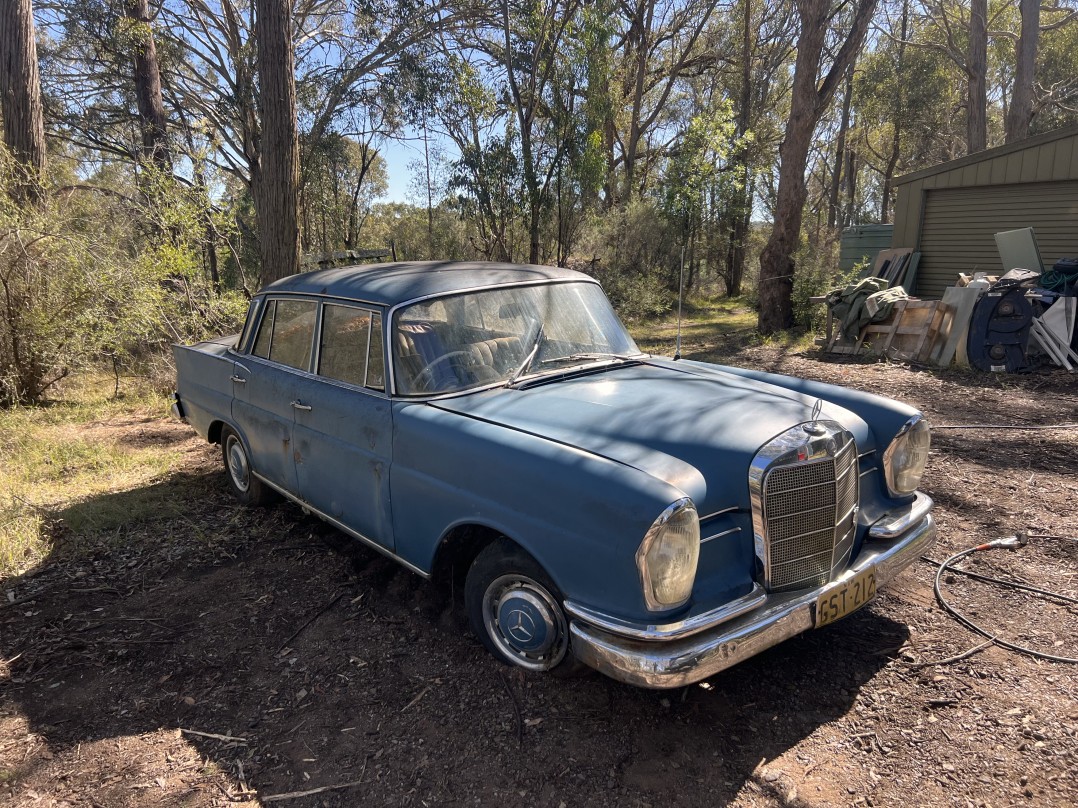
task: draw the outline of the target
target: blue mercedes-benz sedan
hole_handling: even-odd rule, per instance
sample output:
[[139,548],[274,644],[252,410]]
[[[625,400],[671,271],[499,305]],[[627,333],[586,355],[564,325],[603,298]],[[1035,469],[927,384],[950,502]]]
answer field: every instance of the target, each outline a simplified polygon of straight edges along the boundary
[[371,265],[309,272],[270,284],[253,298],[242,334],[175,349],[178,379],[174,411],[209,441],[220,444],[229,484],[240,501],[257,505],[282,495],[424,577],[460,576],[473,632],[497,658],[530,671],[549,673],[583,663],[619,680],[662,689],[696,682],[801,632],[833,622],[857,609],[931,545],[936,535],[929,498],[918,490],[931,442],[928,425],[918,412],[898,402],[850,389],[757,371],[653,356],[640,352],[594,278],[566,269],[508,264],[431,262]]

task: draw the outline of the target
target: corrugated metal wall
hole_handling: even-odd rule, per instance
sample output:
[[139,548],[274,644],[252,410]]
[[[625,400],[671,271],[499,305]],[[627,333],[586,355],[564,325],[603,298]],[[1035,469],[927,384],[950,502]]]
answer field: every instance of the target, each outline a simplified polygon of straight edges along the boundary
[[1062,256],[1078,257],[1078,181],[1056,182],[927,190],[920,246],[922,255],[918,276],[917,292],[920,297],[941,298],[944,288],[955,284],[959,272],[985,271],[991,274],[1001,274],[1003,269],[994,238],[994,233],[1030,226],[1034,227],[1042,258],[1048,268]]
[[939,297],[946,287],[954,284],[957,273],[978,270],[994,272],[1002,268],[992,235],[996,232],[1030,226],[1035,229],[1043,259],[1049,265],[1061,256],[1078,256],[1078,127],[1070,127],[959,159],[896,179],[897,194],[893,248],[908,247],[922,251],[915,294],[922,297]]
[[893,225],[858,225],[844,228],[841,235],[839,268],[843,272],[847,272],[859,263],[873,260],[878,253],[882,250],[890,248],[892,240]]

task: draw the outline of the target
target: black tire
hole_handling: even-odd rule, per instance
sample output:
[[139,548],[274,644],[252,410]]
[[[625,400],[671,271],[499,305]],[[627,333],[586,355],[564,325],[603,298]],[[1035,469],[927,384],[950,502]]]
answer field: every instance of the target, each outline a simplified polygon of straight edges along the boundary
[[[501,539],[489,545],[480,552],[468,572],[465,583],[465,603],[472,630],[492,655],[507,664],[538,673],[573,674],[585,667],[572,655],[567,619],[561,607],[562,597],[550,578],[532,557],[507,539]],[[507,615],[511,615],[516,624],[510,625]]]
[[221,439],[222,457],[229,486],[236,499],[242,503],[253,506],[269,505],[278,499],[278,495],[254,475],[245,443],[236,431],[226,426],[222,428]]

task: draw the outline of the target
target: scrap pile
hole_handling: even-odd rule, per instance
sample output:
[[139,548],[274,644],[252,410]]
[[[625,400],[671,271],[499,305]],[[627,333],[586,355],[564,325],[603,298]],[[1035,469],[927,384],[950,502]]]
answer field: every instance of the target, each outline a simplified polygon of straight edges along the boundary
[[922,301],[907,296],[903,287],[913,288],[919,254],[910,250],[886,250],[878,256],[872,275],[815,300],[829,304],[827,338],[817,341],[829,352],[857,354],[871,352],[902,360],[928,363],[947,368],[952,362],[992,372],[1021,372],[1047,362],[1078,373],[1078,335],[1075,328],[1078,311],[1078,259],[1063,258],[1047,270],[1043,267],[1032,228],[995,234],[1005,273],[997,277],[979,273],[972,277],[960,273],[957,284],[946,289],[941,301]]

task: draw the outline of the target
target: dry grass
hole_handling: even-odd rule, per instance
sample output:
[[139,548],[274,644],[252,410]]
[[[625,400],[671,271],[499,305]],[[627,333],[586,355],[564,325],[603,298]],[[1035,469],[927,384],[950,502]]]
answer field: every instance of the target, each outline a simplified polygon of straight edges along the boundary
[[[764,338],[757,331],[757,313],[746,298],[697,298],[685,303],[681,332],[683,357],[719,362],[733,351],[753,345],[763,345],[797,351],[812,347],[815,334],[796,331],[784,332]],[[677,314],[676,309],[661,318],[634,323],[630,329],[639,347],[645,352],[671,357],[675,350],[677,331]]]
[[21,573],[37,564],[52,551],[55,531],[60,523],[75,530],[106,529],[158,513],[165,503],[126,497],[122,511],[111,512],[100,493],[138,490],[169,473],[179,462],[180,453],[159,443],[133,441],[115,426],[158,417],[167,411],[168,400],[159,393],[140,389],[121,398],[113,398],[113,380],[103,375],[82,375],[64,387],[58,400],[47,406],[0,411],[0,578]]

